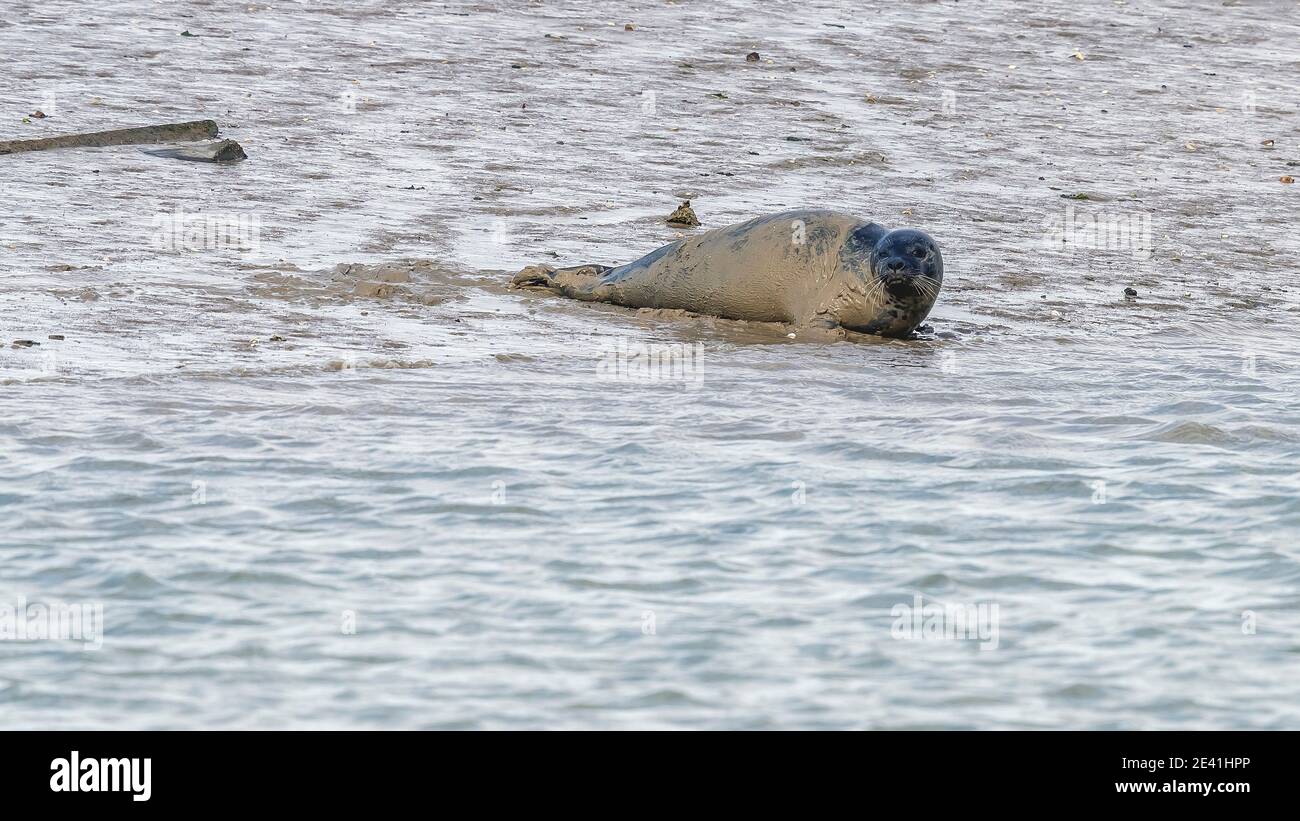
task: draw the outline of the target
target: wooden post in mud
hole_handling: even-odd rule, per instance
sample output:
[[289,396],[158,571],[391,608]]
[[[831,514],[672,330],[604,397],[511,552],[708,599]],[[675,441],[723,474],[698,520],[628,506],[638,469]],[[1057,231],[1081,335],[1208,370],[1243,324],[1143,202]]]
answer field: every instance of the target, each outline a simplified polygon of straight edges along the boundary
[[218,131],[217,123],[212,120],[195,121],[120,129],[90,133],[24,140],[0,141],[0,155],[61,148],[130,145],[172,142],[191,142],[216,138]]

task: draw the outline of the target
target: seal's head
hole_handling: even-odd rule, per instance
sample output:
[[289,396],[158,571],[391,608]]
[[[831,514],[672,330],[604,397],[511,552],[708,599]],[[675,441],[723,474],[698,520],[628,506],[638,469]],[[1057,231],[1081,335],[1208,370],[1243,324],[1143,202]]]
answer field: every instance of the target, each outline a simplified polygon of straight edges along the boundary
[[907,228],[890,231],[879,238],[872,251],[871,272],[894,302],[906,305],[923,302],[927,311],[937,297],[943,276],[943,266],[940,251],[934,240],[922,231]]
[[929,313],[937,298],[943,280],[943,262],[937,243],[924,232],[908,228],[888,231],[873,222],[862,226],[852,233],[842,249],[840,263],[842,267],[854,270],[861,279],[864,299],[856,316],[841,310],[840,323],[853,330],[893,337],[908,337]]

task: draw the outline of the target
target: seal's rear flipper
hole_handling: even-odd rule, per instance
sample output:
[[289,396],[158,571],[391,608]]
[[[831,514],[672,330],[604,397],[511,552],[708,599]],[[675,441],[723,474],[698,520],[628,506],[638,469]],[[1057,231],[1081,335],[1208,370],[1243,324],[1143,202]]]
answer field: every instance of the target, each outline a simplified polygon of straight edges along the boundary
[[591,292],[600,282],[602,276],[612,268],[607,266],[589,265],[558,269],[545,264],[540,264],[527,267],[514,276],[510,284],[511,289],[528,288],[537,288],[555,291],[571,298],[591,298]]
[[551,266],[543,264],[527,266],[514,276],[510,284],[510,289],[527,288],[533,288],[554,289],[553,276],[556,270]]

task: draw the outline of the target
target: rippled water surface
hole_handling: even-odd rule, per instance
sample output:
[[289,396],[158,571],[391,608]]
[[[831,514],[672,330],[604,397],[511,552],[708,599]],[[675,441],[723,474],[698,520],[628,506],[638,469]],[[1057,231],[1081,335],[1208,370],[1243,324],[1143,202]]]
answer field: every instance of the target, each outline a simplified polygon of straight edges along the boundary
[[[0,140],[209,117],[251,157],[233,167],[177,162],[125,147],[0,156],[0,600],[102,605],[102,648],[63,641],[0,641],[0,726],[15,727],[1300,728],[1300,377],[1297,373],[1297,198],[1300,42],[1295,3],[752,3],[84,3],[19,1],[0,22]],[[930,232],[943,246],[948,276],[928,331],[912,341],[789,339],[789,328],[634,311],[506,290],[510,273],[529,263],[624,262],[680,236],[662,218],[688,195],[707,229],[791,207],[827,207]],[[998,641],[895,639],[891,610],[916,598],[936,605],[998,605]],[[700,379],[648,382],[601,379],[602,352],[638,342],[703,347]],[[177,211],[256,226],[254,247],[158,246]],[[1136,227],[1118,246],[1088,239],[1088,223]]]

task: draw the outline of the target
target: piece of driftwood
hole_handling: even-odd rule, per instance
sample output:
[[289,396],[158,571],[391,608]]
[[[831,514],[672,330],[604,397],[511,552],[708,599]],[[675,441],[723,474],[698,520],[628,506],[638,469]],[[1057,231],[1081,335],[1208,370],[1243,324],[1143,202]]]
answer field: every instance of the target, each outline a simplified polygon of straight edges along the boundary
[[218,132],[217,122],[211,120],[201,120],[181,123],[165,124],[26,140],[0,141],[0,155],[61,148],[113,146],[195,141],[215,139]]
[[223,162],[247,159],[247,155],[237,141],[227,139],[213,143],[175,148],[150,150],[144,152],[151,155],[189,161],[208,162]]

